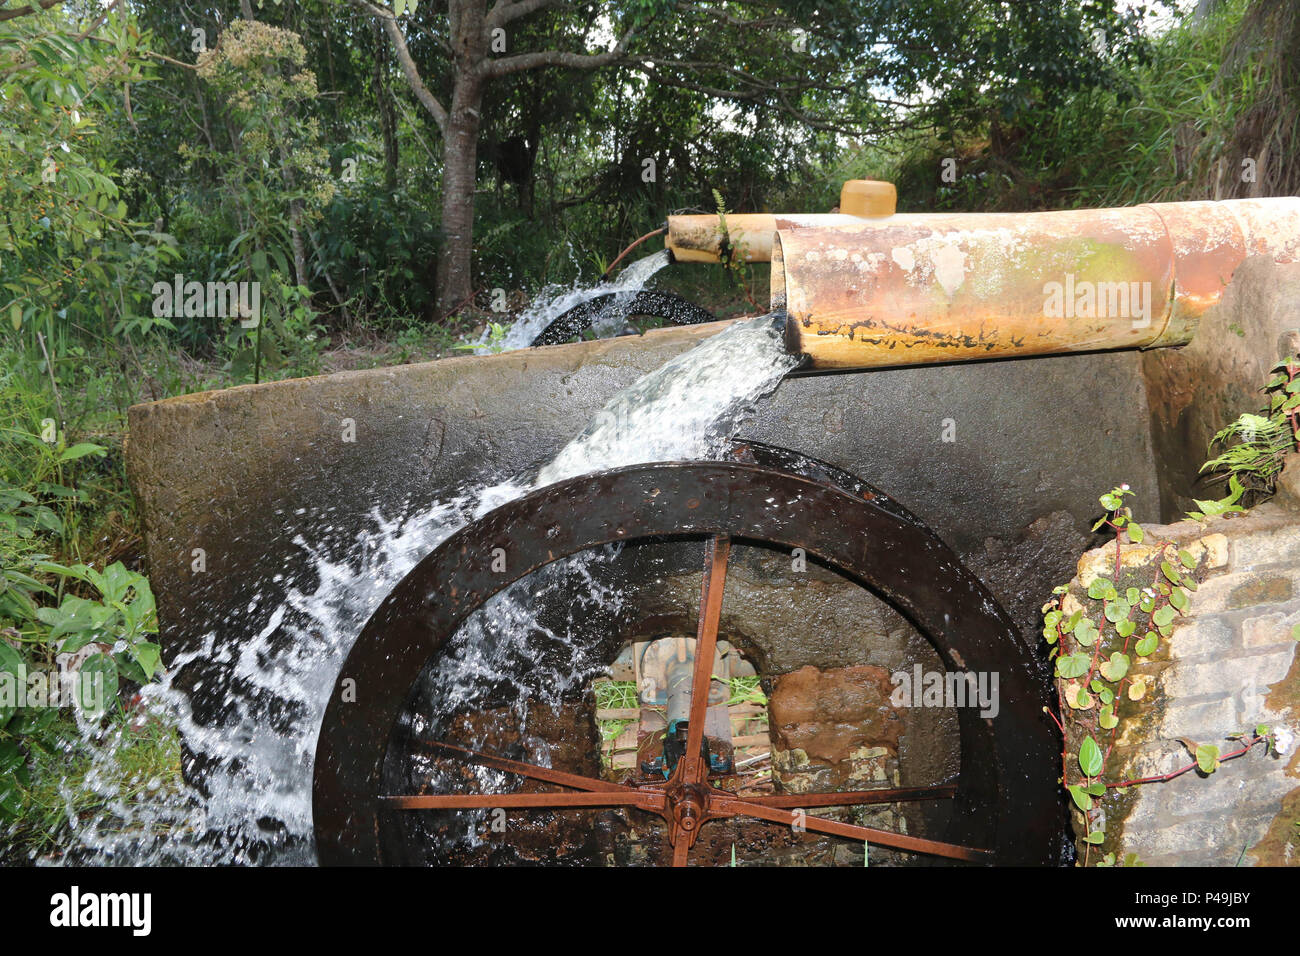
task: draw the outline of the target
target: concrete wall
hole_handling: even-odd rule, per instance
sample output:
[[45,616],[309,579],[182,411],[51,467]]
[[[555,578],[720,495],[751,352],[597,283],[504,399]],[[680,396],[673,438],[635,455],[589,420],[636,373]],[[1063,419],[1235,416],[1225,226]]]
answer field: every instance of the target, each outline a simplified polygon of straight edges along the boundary
[[[469,485],[536,473],[622,387],[720,329],[714,325],[615,339],[228,389],[137,406],[130,413],[129,475],[145,516],[149,570],[159,599],[163,645],[169,658],[200,646],[202,635],[215,630],[218,648],[261,632],[292,583],[312,591],[312,561],[298,540],[341,554],[376,517],[410,514]],[[1045,585],[1068,575],[1096,509],[1096,491],[1113,483],[1116,467],[1150,502],[1156,490],[1138,357],[1130,352],[794,378],[758,405],[741,436],[806,451],[867,479],[892,494],[938,530],[1030,629]],[[843,666],[833,647],[811,664]],[[206,569],[195,571],[195,549],[202,549]],[[1095,397],[1100,387],[1115,401],[1099,405]]]
[[1212,436],[1244,412],[1255,412],[1264,404],[1260,389],[1269,377],[1269,370],[1288,354],[1300,354],[1300,263],[1281,264],[1259,257],[1247,259],[1234,273],[1220,303],[1203,314],[1194,340],[1184,348],[1153,350],[1142,355],[1164,520],[1175,520],[1192,507],[1191,498],[1222,497],[1217,485],[1209,488],[1199,477]]

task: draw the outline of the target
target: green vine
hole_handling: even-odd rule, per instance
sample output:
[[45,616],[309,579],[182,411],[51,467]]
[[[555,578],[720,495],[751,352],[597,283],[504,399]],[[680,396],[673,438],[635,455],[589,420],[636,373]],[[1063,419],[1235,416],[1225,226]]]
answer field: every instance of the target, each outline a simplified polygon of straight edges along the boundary
[[[1136,785],[1167,781],[1195,769],[1207,775],[1216,771],[1222,761],[1242,755],[1261,742],[1272,751],[1275,737],[1265,724],[1232,736],[1241,746],[1225,754],[1217,746],[1183,741],[1194,761],[1170,773],[1137,779],[1108,779],[1107,771],[1122,720],[1137,719],[1151,690],[1152,678],[1133,669],[1152,660],[1172,633],[1179,618],[1187,615],[1197,584],[1194,574],[1201,562],[1193,553],[1166,541],[1146,542],[1146,531],[1135,521],[1124,499],[1134,493],[1124,484],[1098,498],[1106,512],[1093,529],[1109,528],[1115,533],[1113,566],[1109,576],[1097,575],[1087,582],[1086,592],[1058,586],[1044,608],[1043,639],[1050,645],[1058,694],[1058,715],[1048,710],[1063,734],[1061,783],[1086,821],[1084,865],[1091,847],[1102,844],[1106,837],[1102,799]],[[1121,861],[1109,852],[1098,865],[1135,865],[1132,853]]]

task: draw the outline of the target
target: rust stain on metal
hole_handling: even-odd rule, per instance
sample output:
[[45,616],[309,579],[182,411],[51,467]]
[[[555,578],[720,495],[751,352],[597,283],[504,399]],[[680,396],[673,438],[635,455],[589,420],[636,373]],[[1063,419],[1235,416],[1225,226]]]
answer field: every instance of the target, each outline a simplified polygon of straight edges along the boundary
[[906,214],[848,224],[812,223],[777,230],[772,249],[772,305],[787,311],[787,348],[810,358],[813,367],[860,368],[1112,349],[1175,346],[1190,342],[1202,314],[1219,303],[1238,266],[1250,255],[1266,255],[1283,262],[1300,260],[1300,200],[1286,199],[1156,204],[1128,208],[1013,214]]

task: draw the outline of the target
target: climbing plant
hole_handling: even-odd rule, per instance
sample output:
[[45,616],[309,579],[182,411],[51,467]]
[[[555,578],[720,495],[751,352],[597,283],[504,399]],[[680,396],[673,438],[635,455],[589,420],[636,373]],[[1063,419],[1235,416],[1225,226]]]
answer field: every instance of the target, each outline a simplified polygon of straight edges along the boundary
[[[1110,765],[1122,722],[1139,720],[1150,699],[1154,680],[1139,667],[1159,657],[1180,617],[1187,615],[1197,586],[1196,571],[1204,565],[1205,548],[1179,549],[1169,541],[1150,541],[1124,500],[1134,493],[1123,484],[1098,498],[1106,512],[1093,528],[1114,531],[1113,565],[1081,574],[1076,586],[1058,586],[1044,608],[1043,638],[1050,647],[1057,684],[1059,717],[1048,710],[1062,732],[1061,783],[1086,822],[1084,864],[1091,849],[1106,841],[1104,802],[1109,795],[1137,785],[1166,781],[1194,770],[1206,775],[1216,772],[1222,761],[1241,756],[1261,743],[1271,752],[1277,747],[1273,732],[1265,724],[1230,736],[1240,746],[1224,754],[1218,746],[1184,740],[1191,762],[1169,773],[1119,780]],[[1105,855],[1098,865],[1116,865],[1118,856],[1112,852]],[[1132,853],[1119,863],[1129,865],[1137,862]]]

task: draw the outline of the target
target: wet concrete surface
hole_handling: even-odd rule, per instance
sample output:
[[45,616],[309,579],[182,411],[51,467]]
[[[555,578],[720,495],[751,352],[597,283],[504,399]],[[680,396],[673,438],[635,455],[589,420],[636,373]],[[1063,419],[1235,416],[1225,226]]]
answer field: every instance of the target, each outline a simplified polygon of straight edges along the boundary
[[[263,630],[291,581],[310,591],[312,560],[296,537],[328,551],[353,541],[359,529],[375,526],[374,514],[407,515],[476,483],[532,473],[581,429],[616,390],[717,330],[715,325],[624,338],[237,388],[132,408],[128,471],[145,516],[149,569],[159,601],[164,649],[169,656],[194,648],[208,630],[235,644]],[[864,477],[916,512],[968,561],[987,564],[986,582],[999,596],[1042,591],[1057,571],[983,557],[1015,550],[1034,536],[1035,523],[1051,515],[1056,532],[1029,552],[1063,562],[1085,532],[1098,510],[1096,495],[1122,478],[1155,507],[1155,480],[1137,355],[1116,353],[788,379],[756,408],[740,436],[796,448]],[[202,549],[206,568],[194,571],[195,549]],[[350,421],[356,441],[345,440]]]

